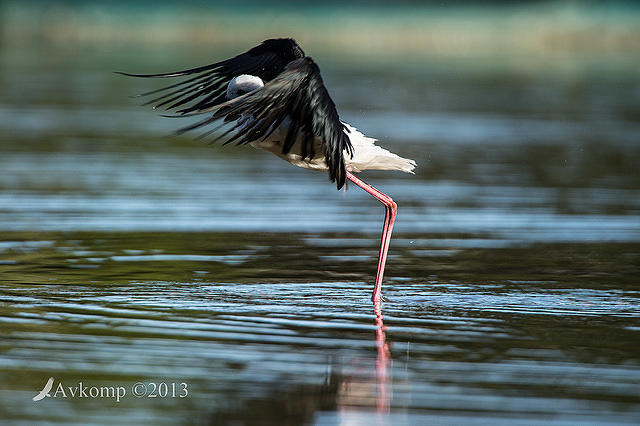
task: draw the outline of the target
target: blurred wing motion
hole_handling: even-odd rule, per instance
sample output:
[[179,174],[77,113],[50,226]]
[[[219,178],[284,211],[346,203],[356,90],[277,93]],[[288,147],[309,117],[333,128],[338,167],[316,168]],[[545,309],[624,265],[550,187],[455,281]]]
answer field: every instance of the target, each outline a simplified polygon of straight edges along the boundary
[[156,74],[134,74],[119,72],[119,74],[136,77],[155,78],[181,77],[195,74],[196,75],[177,83],[155,90],[137,95],[138,97],[160,94],[143,105],[154,105],[154,109],[162,107],[166,110],[170,110],[183,106],[176,112],[184,114],[211,107],[226,102],[225,93],[227,85],[232,78],[242,74],[246,74],[258,76],[265,82],[272,80],[283,71],[288,63],[296,59],[303,58],[305,54],[299,45],[292,39],[269,39],[244,53],[229,59],[205,66],[175,72]]
[[282,153],[287,154],[298,143],[302,158],[311,160],[316,157],[315,146],[320,142],[331,180],[336,182],[339,189],[344,185],[346,175],[344,155],[352,155],[352,145],[346,132],[347,128],[340,120],[334,104],[325,87],[318,67],[309,56],[290,62],[278,76],[266,83],[264,87],[216,106],[194,110],[194,114],[212,112],[211,116],[179,131],[184,132],[210,124],[219,119],[224,119],[224,123],[238,121],[220,137],[236,132],[225,143],[234,142],[238,145],[266,139],[283,124],[285,139],[278,142],[282,145]]

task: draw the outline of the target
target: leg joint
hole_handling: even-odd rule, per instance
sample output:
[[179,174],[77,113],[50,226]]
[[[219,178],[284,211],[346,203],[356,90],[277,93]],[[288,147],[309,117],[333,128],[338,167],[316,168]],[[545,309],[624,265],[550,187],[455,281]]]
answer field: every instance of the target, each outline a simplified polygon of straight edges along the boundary
[[386,204],[389,207],[393,214],[395,214],[397,211],[397,205],[390,197]]

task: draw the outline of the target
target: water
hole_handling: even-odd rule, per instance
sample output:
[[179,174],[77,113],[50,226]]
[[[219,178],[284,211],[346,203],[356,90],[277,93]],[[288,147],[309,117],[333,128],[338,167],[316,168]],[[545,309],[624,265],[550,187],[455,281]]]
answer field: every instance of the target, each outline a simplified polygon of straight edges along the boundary
[[[522,247],[473,247],[484,244],[472,240],[434,239],[417,242],[423,249],[414,249],[409,239],[400,237],[395,242],[384,292],[383,316],[390,356],[382,382],[373,308],[368,300],[376,240],[372,237],[317,234],[185,233],[43,232],[40,241],[28,240],[29,234],[18,234],[1,248],[17,263],[3,267],[6,277],[1,287],[3,343],[2,370],[6,386],[2,391],[3,417],[15,420],[50,419],[66,422],[90,418],[95,422],[131,422],[141,419],[159,424],[195,420],[199,423],[256,422],[256,418],[287,419],[288,423],[352,421],[358,424],[372,421],[379,405],[390,407],[389,424],[500,422],[634,423],[639,413],[637,352],[640,321],[636,272],[639,252],[634,244],[535,244]],[[151,399],[127,397],[117,404],[111,400],[30,401],[49,376],[70,385],[122,386],[130,390],[134,383],[188,383],[188,398]],[[381,383],[388,397],[380,402]],[[630,263],[621,269],[618,257]],[[337,259],[336,246],[346,257]]]
[[[120,51],[93,53],[66,64],[67,52],[18,51],[4,47],[0,83],[0,414],[3,423],[296,424],[637,424],[640,420],[640,287],[640,182],[636,167],[640,158],[640,79],[603,63],[598,72],[524,73],[517,69],[458,68],[448,73],[447,61],[417,63],[406,69],[329,60],[322,70],[342,117],[393,150],[418,162],[417,174],[364,173],[363,178],[393,196],[400,206],[382,292],[386,298],[379,313],[369,301],[384,209],[356,186],[338,193],[324,174],[297,169],[271,155],[246,148],[212,146],[170,134],[178,124],[137,106],[125,96],[151,88],[154,84],[105,73],[133,60]],[[65,386],[123,387],[124,398],[62,396],[32,401],[50,376]],[[195,50],[184,57],[160,59],[161,45],[148,54],[161,70],[194,63],[212,53]],[[136,382],[146,385],[146,396],[133,395]]]

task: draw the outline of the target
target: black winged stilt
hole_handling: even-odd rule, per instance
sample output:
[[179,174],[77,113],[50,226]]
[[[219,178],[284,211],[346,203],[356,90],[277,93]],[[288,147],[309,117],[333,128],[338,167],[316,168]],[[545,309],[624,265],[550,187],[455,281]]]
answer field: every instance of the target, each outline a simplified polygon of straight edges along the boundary
[[[375,284],[372,296],[374,302],[380,302],[382,279],[397,208],[396,203],[388,196],[352,174],[368,169],[395,170],[412,173],[416,165],[415,161],[403,158],[375,145],[375,139],[367,137],[350,125],[340,120],[335,106],[324,84],[318,67],[312,58],[306,56],[300,46],[292,39],[267,39],[259,45],[235,57],[208,65],[175,72],[156,74],[141,74],[119,73],[128,76],[161,78],[190,76],[176,83],[137,96],[155,96],[144,104],[177,112],[178,116],[206,115],[204,119],[178,131],[182,132],[199,128],[221,121],[219,126],[206,132],[201,136],[212,134],[226,143],[247,144],[272,153],[297,166],[314,170],[328,171],[330,179],[340,190],[348,179],[373,196],[386,207]],[[230,127],[222,134],[213,133],[226,125]]]

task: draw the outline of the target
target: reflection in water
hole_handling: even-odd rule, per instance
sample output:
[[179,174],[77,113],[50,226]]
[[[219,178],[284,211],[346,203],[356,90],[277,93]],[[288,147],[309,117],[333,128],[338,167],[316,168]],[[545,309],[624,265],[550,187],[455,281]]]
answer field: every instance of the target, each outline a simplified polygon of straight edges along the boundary
[[353,410],[368,410],[373,409],[379,415],[378,420],[382,421],[386,419],[383,415],[390,413],[392,394],[392,378],[390,372],[392,365],[392,360],[389,345],[386,340],[386,329],[384,325],[380,301],[373,302],[375,321],[375,337],[376,357],[371,359],[365,358],[349,368],[351,374],[347,374],[340,386],[337,401],[338,410],[343,413],[347,413]]
[[374,310],[376,326],[376,342],[377,352],[376,365],[377,391],[376,408],[378,413],[388,413],[389,411],[392,392],[392,383],[388,371],[392,366],[392,359],[388,343],[386,341],[386,330],[383,323],[383,318],[380,301],[374,301]]

